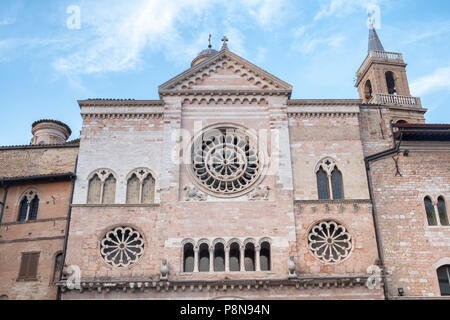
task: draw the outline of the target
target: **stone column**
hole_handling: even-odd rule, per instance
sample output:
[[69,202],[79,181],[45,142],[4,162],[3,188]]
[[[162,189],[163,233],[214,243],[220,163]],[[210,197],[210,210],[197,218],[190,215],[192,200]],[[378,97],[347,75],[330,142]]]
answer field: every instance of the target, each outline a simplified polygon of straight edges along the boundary
[[255,249],[255,271],[257,272],[261,271],[260,266],[260,246],[256,246]]
[[245,265],[244,261],[245,257],[245,248],[243,245],[240,249],[240,270],[241,272],[245,272]]
[[209,257],[210,263],[209,272],[214,272],[214,247],[210,247],[209,250]]
[[225,247],[225,272],[230,272],[229,267],[229,257],[230,249],[229,247]]
[[194,271],[192,272],[199,272],[199,249],[198,247],[194,247]]

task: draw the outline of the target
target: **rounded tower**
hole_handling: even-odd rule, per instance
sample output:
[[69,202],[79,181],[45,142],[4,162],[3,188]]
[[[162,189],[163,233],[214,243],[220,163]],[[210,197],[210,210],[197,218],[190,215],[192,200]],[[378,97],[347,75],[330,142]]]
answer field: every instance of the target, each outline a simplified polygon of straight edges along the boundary
[[42,119],[37,121],[32,124],[32,131],[33,137],[31,141],[31,145],[64,144],[70,136],[72,132],[68,125],[62,122],[55,120]]

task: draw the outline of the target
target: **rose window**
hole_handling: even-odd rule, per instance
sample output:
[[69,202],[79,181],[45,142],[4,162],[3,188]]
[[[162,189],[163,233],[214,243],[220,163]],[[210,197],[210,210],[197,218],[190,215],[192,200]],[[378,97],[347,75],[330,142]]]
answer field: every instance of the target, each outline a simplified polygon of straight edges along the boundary
[[256,181],[260,174],[260,162],[256,146],[252,141],[248,134],[240,130],[231,128],[222,128],[220,129],[213,129],[205,133],[196,141],[192,147],[192,171],[198,183],[207,189],[219,194],[234,194],[249,188]]
[[135,263],[142,256],[144,249],[144,241],[140,233],[129,227],[118,227],[107,233],[101,242],[101,254],[104,260],[109,264],[116,267],[127,267]]
[[315,225],[310,231],[308,237],[308,246],[315,257],[327,263],[333,263],[341,261],[348,256],[352,248],[352,241],[351,236],[343,226],[331,221],[326,222],[321,222]]

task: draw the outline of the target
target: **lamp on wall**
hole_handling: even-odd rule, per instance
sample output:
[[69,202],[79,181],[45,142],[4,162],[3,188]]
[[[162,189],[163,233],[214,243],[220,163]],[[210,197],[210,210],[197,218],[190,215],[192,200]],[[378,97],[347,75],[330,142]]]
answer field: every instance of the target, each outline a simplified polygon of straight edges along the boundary
[[398,295],[402,297],[403,295],[404,297],[404,292],[403,288],[398,288]]

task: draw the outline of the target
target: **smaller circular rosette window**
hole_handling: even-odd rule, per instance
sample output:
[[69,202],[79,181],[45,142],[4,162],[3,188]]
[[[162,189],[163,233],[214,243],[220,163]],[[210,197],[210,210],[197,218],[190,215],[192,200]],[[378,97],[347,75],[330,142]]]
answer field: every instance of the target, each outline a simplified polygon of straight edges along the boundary
[[337,263],[347,258],[352,250],[352,237],[347,231],[345,227],[333,221],[323,221],[312,227],[308,235],[308,245],[313,255],[320,260],[327,263]]
[[196,180],[203,188],[220,196],[236,195],[252,186],[261,174],[261,165],[255,141],[247,134],[243,130],[234,128],[219,128],[209,130],[204,133],[194,141],[191,152],[192,166],[192,172]]
[[101,242],[100,249],[101,255],[105,262],[115,267],[128,267],[136,263],[142,255],[144,251],[144,241],[140,233],[130,227],[116,227],[114,230],[107,232]]

